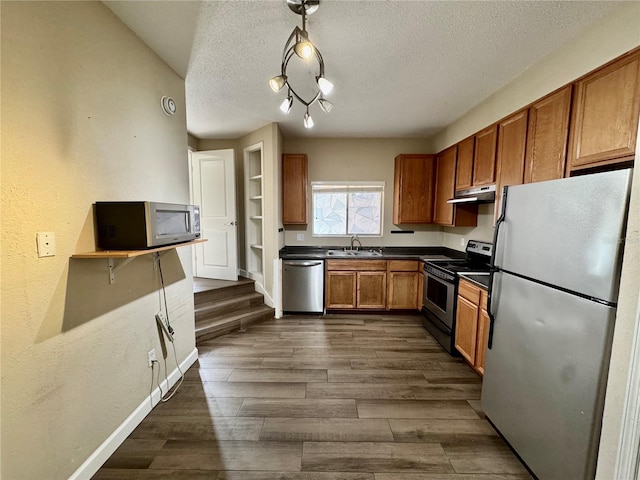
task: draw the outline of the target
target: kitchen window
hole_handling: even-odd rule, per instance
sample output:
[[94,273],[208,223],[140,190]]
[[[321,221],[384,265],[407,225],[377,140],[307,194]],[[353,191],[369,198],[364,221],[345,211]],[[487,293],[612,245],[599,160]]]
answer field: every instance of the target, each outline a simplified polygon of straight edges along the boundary
[[384,182],[312,182],[313,236],[349,236],[355,234],[365,236],[380,236],[382,232],[382,221]]

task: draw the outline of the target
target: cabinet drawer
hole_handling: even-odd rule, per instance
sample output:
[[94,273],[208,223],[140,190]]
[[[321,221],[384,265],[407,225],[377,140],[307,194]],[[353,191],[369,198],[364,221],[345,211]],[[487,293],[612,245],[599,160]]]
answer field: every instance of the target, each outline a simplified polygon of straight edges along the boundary
[[459,283],[458,294],[466,299],[476,305],[480,305],[480,297],[481,289],[478,287],[468,282],[461,280]]
[[387,260],[326,260],[326,269],[329,271],[335,270],[346,271],[387,271]]
[[416,260],[388,260],[388,270],[396,272],[403,271],[411,271],[411,272],[419,270],[419,262]]

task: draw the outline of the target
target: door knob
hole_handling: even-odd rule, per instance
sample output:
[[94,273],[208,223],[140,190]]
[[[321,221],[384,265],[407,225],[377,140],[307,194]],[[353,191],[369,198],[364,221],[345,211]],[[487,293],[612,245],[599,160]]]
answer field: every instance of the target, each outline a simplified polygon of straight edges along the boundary
[[237,221],[232,221],[234,222],[229,222],[224,224],[224,225],[231,226],[235,226],[237,225]]

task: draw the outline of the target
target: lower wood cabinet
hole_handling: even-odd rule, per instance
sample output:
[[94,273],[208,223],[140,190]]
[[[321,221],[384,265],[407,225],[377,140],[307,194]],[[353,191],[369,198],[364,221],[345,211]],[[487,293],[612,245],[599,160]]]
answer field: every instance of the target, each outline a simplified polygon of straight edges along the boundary
[[325,309],[386,309],[387,260],[326,260]]
[[325,296],[325,308],[330,309],[351,309],[356,308],[356,295],[357,273],[352,271],[327,271],[326,275]]
[[389,260],[388,265],[388,309],[416,309],[420,308],[419,301],[421,297],[421,291],[422,287],[420,281],[422,277],[420,270],[420,262],[416,260]]
[[421,264],[418,260],[326,260],[325,305],[326,309],[399,310],[418,310],[421,306],[422,279]]
[[363,309],[386,309],[386,291],[387,275],[386,271],[367,271],[365,272],[357,272],[357,285],[356,308]]
[[487,292],[473,284],[462,279],[459,284],[457,303],[455,346],[465,360],[482,376],[484,372],[484,361],[487,347],[489,320],[487,312]]

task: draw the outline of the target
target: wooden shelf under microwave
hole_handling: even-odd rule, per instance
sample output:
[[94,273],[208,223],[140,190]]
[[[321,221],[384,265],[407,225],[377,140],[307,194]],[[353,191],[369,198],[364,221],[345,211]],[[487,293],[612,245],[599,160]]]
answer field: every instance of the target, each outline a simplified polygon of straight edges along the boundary
[[[77,254],[73,254],[70,258],[77,259],[107,259],[108,263],[109,284],[115,284],[115,273],[136,258],[145,255],[163,252],[185,246],[193,245],[205,242],[208,239],[198,239],[194,240],[155,248],[138,250],[102,250]],[[116,259],[122,260],[116,266],[115,262]]]
[[190,241],[155,248],[138,250],[102,250],[77,254],[73,254],[70,258],[83,259],[110,258],[124,259],[122,258],[130,258],[163,251],[174,249],[179,247],[192,245],[208,241],[206,239],[198,239]]

